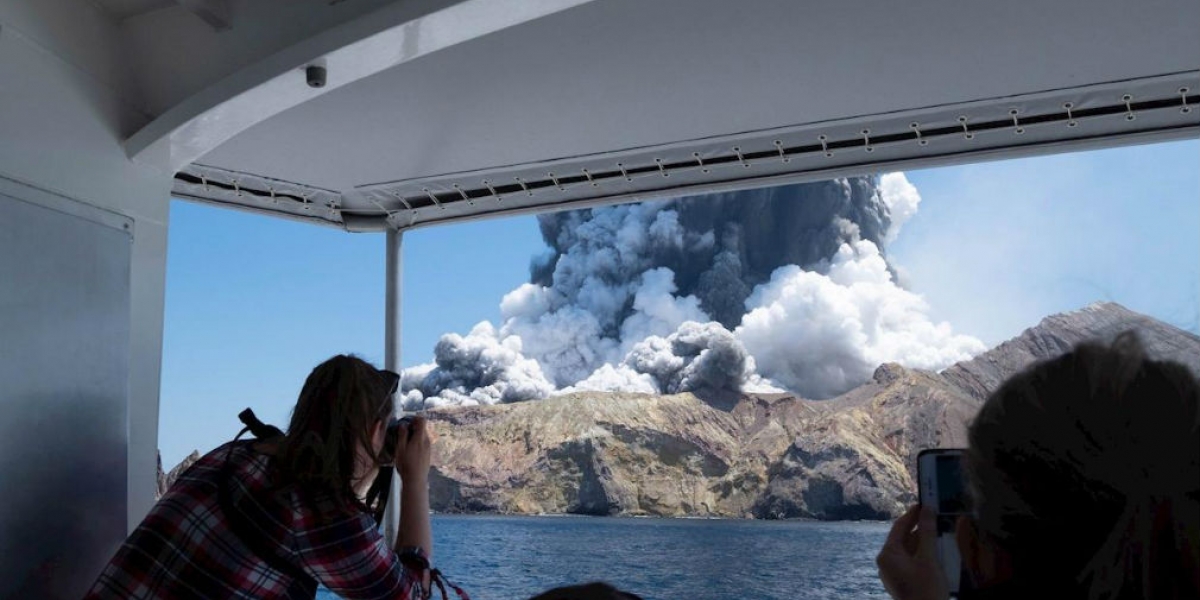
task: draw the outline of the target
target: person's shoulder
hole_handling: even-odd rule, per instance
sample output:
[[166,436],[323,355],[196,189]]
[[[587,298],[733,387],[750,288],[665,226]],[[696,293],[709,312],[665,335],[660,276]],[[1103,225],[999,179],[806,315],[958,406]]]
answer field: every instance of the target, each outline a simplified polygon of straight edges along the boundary
[[230,472],[243,472],[250,468],[251,470],[264,469],[266,464],[259,465],[259,460],[246,441],[234,441],[223,444],[203,455],[189,467],[181,473],[172,488],[194,484],[211,484],[225,477]]
[[243,440],[238,440],[225,443],[205,454],[198,459],[195,464],[210,469],[220,469],[230,464],[239,464],[255,458],[250,446],[251,441]]

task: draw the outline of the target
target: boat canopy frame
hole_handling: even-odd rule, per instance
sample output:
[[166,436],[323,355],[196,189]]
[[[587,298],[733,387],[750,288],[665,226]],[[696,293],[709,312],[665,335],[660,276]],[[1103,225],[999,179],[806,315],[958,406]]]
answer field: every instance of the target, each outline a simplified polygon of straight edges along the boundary
[[907,111],[684,142],[670,145],[434,177],[363,185],[345,193],[197,163],[175,173],[174,196],[358,231],[401,230],[491,217],[518,215],[833,178],[894,170],[957,164],[1200,136],[1200,79],[1195,71],[1010,98],[998,98],[920,111]]

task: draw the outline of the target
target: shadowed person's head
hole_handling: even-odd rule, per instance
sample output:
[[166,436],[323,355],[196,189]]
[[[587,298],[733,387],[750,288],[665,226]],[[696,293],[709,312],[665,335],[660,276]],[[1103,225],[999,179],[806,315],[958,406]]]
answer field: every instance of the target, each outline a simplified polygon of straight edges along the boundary
[[966,469],[974,514],[959,519],[957,536],[966,569],[983,585],[1007,582],[1029,589],[1061,592],[1073,598],[1200,598],[1200,388],[1194,375],[1177,363],[1147,360],[1137,338],[1127,333],[1110,346],[1084,344],[1064,356],[1038,364],[1009,379],[987,401],[970,427]]
[[642,600],[640,596],[621,591],[607,583],[599,582],[595,582],[587,584],[561,587],[550,590],[529,599],[530,600]]

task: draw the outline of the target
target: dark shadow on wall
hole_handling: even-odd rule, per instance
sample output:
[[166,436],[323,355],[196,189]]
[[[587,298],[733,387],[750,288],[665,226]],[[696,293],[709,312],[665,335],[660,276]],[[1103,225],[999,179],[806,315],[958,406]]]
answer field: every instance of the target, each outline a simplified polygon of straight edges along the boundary
[[82,395],[70,397],[52,396],[0,397],[10,418],[0,419],[0,438],[7,450],[0,454],[0,488],[4,497],[0,515],[0,598],[76,599],[82,596],[126,536],[127,512],[127,453],[125,409],[112,410],[113,398]]

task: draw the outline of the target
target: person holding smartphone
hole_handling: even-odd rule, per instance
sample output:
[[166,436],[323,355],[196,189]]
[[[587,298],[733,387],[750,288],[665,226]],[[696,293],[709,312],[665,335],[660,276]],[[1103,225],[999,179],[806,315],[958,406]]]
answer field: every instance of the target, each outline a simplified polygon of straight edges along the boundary
[[[319,583],[347,599],[414,599],[421,595],[432,549],[428,488],[431,442],[423,417],[401,429],[393,452],[384,453],[385,430],[395,410],[394,395],[400,376],[377,369],[359,358],[344,355],[331,358],[315,368],[306,380],[285,435],[264,440],[232,441],[207,454],[183,474],[121,546],[85,598],[187,599],[192,598],[313,599]],[[373,515],[378,507],[367,506],[364,499],[379,470],[381,457],[389,455],[403,482],[397,548],[387,547]]]
[[[963,455],[968,505],[956,520],[954,536],[966,584],[953,590],[959,598],[1039,598],[1103,600],[1200,598],[1200,381],[1181,364],[1146,359],[1136,337],[1126,333],[1110,347],[1087,343],[1059,358],[1037,364],[1008,380],[987,400],[968,430],[968,447]],[[939,564],[938,505],[914,506],[895,523],[877,559],[882,583],[895,600],[944,600],[953,594],[944,564]]]

